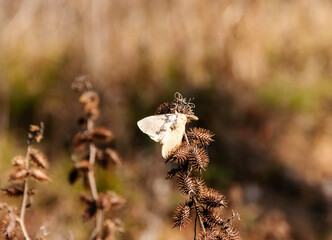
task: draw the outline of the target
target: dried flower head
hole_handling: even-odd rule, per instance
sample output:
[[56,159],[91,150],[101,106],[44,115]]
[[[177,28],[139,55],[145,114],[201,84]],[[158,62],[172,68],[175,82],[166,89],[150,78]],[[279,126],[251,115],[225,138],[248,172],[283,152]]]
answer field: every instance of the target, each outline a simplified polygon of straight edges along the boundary
[[44,131],[44,123],[42,122],[41,121],[40,126],[36,125],[30,125],[30,127],[28,135],[28,145],[31,145],[34,141],[38,143],[40,142],[43,137]]

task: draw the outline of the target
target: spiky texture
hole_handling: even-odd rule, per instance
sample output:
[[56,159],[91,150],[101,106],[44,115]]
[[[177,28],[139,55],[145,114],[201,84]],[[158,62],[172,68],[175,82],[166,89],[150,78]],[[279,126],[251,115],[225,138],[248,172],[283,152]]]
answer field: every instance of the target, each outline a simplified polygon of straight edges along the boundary
[[173,215],[173,227],[178,227],[181,231],[181,228],[185,227],[189,224],[190,220],[191,212],[191,207],[192,203],[183,203],[179,204],[175,211]]
[[203,170],[205,170],[209,162],[209,158],[207,153],[204,149],[197,146],[193,146],[192,148],[190,160],[190,163],[194,170],[196,170],[200,172]]
[[163,114],[167,114],[172,113],[172,109],[174,108],[174,104],[172,103],[166,102],[164,103],[163,103],[159,106],[158,107],[154,113],[156,115]]
[[166,180],[172,179],[177,173],[181,171],[181,168],[176,168],[169,170],[166,174]]
[[195,194],[196,192],[196,187],[194,179],[188,175],[187,175],[184,173],[180,172],[178,175],[177,181],[177,185],[179,190],[182,194]]
[[[187,203],[178,205],[173,217],[174,227],[184,227],[190,220],[190,213],[191,209],[195,211],[196,220],[195,223],[195,239],[197,239],[197,224],[199,224],[201,233],[199,239],[202,240],[231,240],[235,235],[233,230],[230,230],[230,220],[224,222],[220,212],[221,207],[226,207],[227,203],[225,197],[216,190],[207,188],[205,183],[200,176],[203,170],[206,170],[209,163],[209,156],[206,147],[213,141],[212,137],[215,135],[210,131],[202,128],[191,128],[185,132],[182,144],[176,149],[171,152],[165,162],[172,164],[172,168],[166,173],[166,179],[170,179],[177,175],[177,187],[181,193],[188,196],[190,200],[190,205]],[[180,113],[194,116],[187,116],[187,123],[191,119],[195,119],[193,108],[194,104],[187,100],[180,94],[176,92],[173,102],[169,103],[164,103],[159,106],[155,112],[157,114]]]
[[207,146],[208,145],[213,141],[214,141],[212,138],[214,135],[211,131],[203,128],[191,128],[187,131],[187,135],[190,142],[194,144]]
[[171,153],[166,161],[167,162],[173,162],[177,164],[183,164],[191,158],[192,147],[186,143],[182,143],[178,148]]
[[223,227],[220,231],[216,238],[218,240],[239,240],[241,239],[239,234],[238,230],[237,230],[232,226],[228,227]]
[[216,234],[217,233],[213,230],[207,230],[206,232],[201,234],[200,239],[201,240],[215,240]]
[[227,206],[227,202],[225,196],[221,194],[217,191],[213,189],[209,189],[203,193],[200,198],[200,202],[205,205],[206,205],[207,208],[224,207],[225,207]]
[[212,209],[204,209],[203,214],[203,220],[206,227],[210,229],[216,226],[221,226],[225,223],[224,222],[221,215],[219,213]]

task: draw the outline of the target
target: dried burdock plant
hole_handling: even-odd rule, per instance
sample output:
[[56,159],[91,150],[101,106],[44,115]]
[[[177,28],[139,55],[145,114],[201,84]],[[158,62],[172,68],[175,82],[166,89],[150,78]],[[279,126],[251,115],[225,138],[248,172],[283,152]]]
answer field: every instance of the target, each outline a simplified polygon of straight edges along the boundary
[[96,127],[95,122],[100,115],[99,106],[100,99],[98,93],[92,90],[92,84],[84,77],[79,77],[72,83],[72,89],[82,94],[79,99],[84,111],[84,116],[79,119],[78,123],[81,129],[73,138],[72,145],[74,151],[72,158],[74,165],[69,174],[69,183],[74,184],[80,177],[83,181],[83,184],[89,192],[80,195],[81,202],[86,206],[82,217],[84,221],[96,220],[95,227],[89,239],[107,240],[105,239],[114,239],[114,232],[120,232],[123,230],[118,220],[110,219],[106,219],[105,215],[112,212],[116,208],[124,204],[124,199],[115,193],[110,191],[98,194],[95,177],[95,168],[98,166],[105,170],[112,165],[120,165],[122,160],[119,155],[114,149],[107,147],[101,147],[106,145],[113,140],[113,133],[109,129],[102,127]]
[[22,197],[21,208],[12,207],[5,203],[0,203],[0,209],[7,210],[7,212],[1,220],[1,230],[5,239],[17,239],[21,232],[26,240],[31,240],[25,226],[25,216],[26,208],[31,205],[31,196],[35,193],[34,189],[30,187],[30,178],[38,182],[45,182],[50,180],[46,172],[49,165],[47,158],[40,150],[32,147],[32,143],[39,143],[43,137],[44,129],[44,124],[42,123],[39,125],[31,125],[29,130],[27,143],[28,145],[26,155],[25,157],[19,155],[13,158],[12,163],[14,169],[8,178],[9,185],[3,188],[2,190],[4,194],[10,197]]
[[[194,114],[194,104],[182,97],[181,93],[176,93],[173,102],[161,104],[155,112],[155,115],[144,118],[138,122],[138,127],[152,139],[162,144],[162,155],[165,159],[165,162],[171,164],[171,168],[166,175],[167,180],[176,177],[178,190],[183,194],[188,196],[188,200],[184,203],[179,204],[174,213],[173,218],[174,227],[182,228],[187,226],[193,217],[194,219],[194,239],[207,240],[233,240],[240,239],[239,235],[232,225],[232,220],[237,214],[232,213],[231,217],[224,219],[222,216],[222,211],[227,205],[227,201],[224,195],[213,189],[207,187],[204,181],[201,177],[202,171],[206,170],[210,159],[207,151],[207,147],[213,140],[212,138],[214,134],[209,130],[201,128],[194,128],[186,129],[186,124],[192,120],[199,120]],[[200,229],[200,234],[197,230],[198,225]]]

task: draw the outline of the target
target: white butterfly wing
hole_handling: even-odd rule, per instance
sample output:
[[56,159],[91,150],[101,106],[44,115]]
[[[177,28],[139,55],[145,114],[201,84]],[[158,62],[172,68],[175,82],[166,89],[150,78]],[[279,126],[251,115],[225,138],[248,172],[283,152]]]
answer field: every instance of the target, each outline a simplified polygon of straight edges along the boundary
[[161,115],[156,115],[147,117],[137,122],[138,126],[142,132],[143,132],[148,135],[151,139],[157,142],[162,142],[162,141],[167,134],[172,131],[172,127],[176,122],[177,118],[177,114],[165,114]]

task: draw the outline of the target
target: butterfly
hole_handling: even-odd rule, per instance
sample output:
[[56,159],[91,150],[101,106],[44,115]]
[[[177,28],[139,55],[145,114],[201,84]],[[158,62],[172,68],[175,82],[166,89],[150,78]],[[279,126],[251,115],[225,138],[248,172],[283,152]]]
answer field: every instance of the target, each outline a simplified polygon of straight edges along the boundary
[[188,120],[198,120],[197,116],[178,113],[177,112],[173,114],[165,114],[149,116],[137,122],[138,126],[142,132],[146,134],[153,140],[162,144],[162,154],[163,158],[167,159],[170,154],[180,145],[181,145],[182,141],[185,131],[185,127]]

